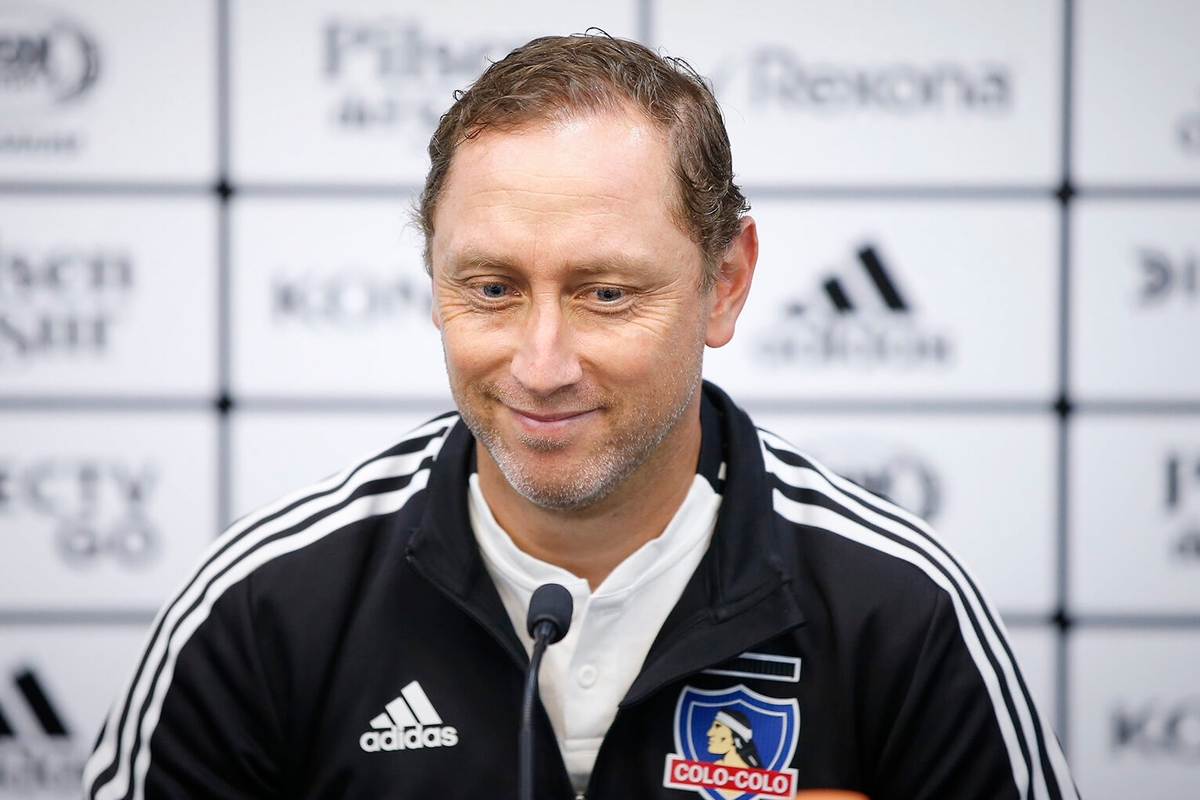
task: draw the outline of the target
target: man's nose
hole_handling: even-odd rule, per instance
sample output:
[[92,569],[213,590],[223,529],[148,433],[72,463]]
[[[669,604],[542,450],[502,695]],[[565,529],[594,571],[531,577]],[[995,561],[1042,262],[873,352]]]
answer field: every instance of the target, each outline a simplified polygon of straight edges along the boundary
[[575,347],[575,337],[558,298],[542,298],[532,303],[523,321],[511,367],[513,377],[530,393],[540,396],[548,396],[556,391],[579,381],[582,376],[582,369]]

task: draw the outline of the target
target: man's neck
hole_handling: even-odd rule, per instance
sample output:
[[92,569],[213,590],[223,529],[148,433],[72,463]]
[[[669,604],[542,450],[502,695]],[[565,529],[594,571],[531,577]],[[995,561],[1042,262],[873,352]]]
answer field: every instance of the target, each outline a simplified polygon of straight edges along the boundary
[[552,509],[532,503],[513,488],[482,445],[476,444],[480,487],[494,517],[520,550],[538,559],[560,567],[588,581],[594,591],[609,573],[630,555],[663,532],[687,496],[694,480],[701,441],[701,427],[697,402],[647,461],[610,494],[592,505],[578,509]]

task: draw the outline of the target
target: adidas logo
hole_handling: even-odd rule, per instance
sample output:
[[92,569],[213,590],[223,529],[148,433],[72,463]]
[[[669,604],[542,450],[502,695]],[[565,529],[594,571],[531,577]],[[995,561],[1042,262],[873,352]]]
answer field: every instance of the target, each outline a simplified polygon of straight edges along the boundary
[[11,684],[0,685],[0,798],[12,797],[77,796],[82,778],[85,757],[76,746],[75,741],[60,712],[36,674],[31,669],[23,669],[12,677]]
[[811,365],[946,365],[953,356],[952,342],[944,333],[927,330],[917,324],[912,307],[873,244],[865,244],[857,250],[854,262],[821,279],[816,298],[808,302],[790,301],[783,304],[781,320],[766,331],[760,351],[769,362]]
[[[20,694],[27,710],[36,722],[46,737],[64,738],[69,735],[64,723],[37,677],[31,670],[26,669],[14,676],[13,683]],[[16,732],[13,722],[5,715],[3,707],[0,705],[0,740],[16,738]]]
[[[894,279],[887,270],[874,246],[867,244],[857,251],[857,261],[863,270],[845,270],[843,276],[833,275],[822,281],[821,288],[823,299],[828,305],[826,311],[841,315],[869,309],[900,314],[911,312],[910,306],[903,297]],[[790,315],[802,315],[808,310],[803,303],[791,303],[786,310]]]
[[367,752],[406,750],[439,747],[452,747],[458,744],[458,733],[455,727],[445,725],[417,680],[402,688],[400,695],[387,704],[384,711],[370,721],[371,730],[360,735],[360,747]]

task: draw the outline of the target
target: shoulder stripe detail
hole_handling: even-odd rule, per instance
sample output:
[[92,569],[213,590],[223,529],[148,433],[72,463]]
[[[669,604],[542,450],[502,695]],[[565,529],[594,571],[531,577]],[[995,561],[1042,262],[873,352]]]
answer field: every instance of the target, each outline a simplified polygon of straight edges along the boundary
[[103,800],[143,797],[145,776],[150,762],[149,744],[173,675],[176,656],[210,612],[213,605],[228,588],[279,556],[299,550],[357,521],[398,510],[426,485],[431,465],[457,418],[441,418],[415,430],[404,442],[303,491],[285,497],[235,522],[210,548],[208,555],[158,614],[147,637],[141,659],[110,712],[97,745],[83,772],[86,795]]
[[[766,468],[781,484],[773,493],[775,511],[792,522],[818,527],[913,564],[945,591],[952,601],[965,644],[980,673],[991,700],[1007,748],[1018,796],[1050,800],[1078,797],[1058,742],[1045,720],[1041,719],[1016,668],[999,615],[979,592],[973,579],[924,522],[796,453],[787,443],[768,433],[760,431]],[[1047,772],[1054,778],[1048,783]]]

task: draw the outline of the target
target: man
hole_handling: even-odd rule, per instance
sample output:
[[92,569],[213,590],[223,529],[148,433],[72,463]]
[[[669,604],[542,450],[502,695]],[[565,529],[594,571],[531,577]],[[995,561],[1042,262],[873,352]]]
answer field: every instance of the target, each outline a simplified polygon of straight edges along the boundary
[[[918,520],[822,469],[752,423],[721,391],[700,381],[703,348],[728,343],[749,289],[757,255],[757,229],[733,180],[728,142],[715,100],[695,73],[636,44],[601,36],[538,39],[491,66],[445,115],[430,145],[432,165],[420,203],[434,303],[457,413],[436,419],[374,458],[246,517],[228,531],[155,623],[145,653],[112,712],[84,776],[93,797],[502,797],[514,794],[521,685],[530,647],[523,620],[532,589],[551,580],[567,586],[576,601],[571,632],[547,653],[536,732],[538,797],[789,797],[809,788],[846,789],[881,798],[1075,797],[1058,745],[1031,701],[996,616],[962,570]],[[716,725],[741,729],[761,765],[718,764],[708,744]]]

